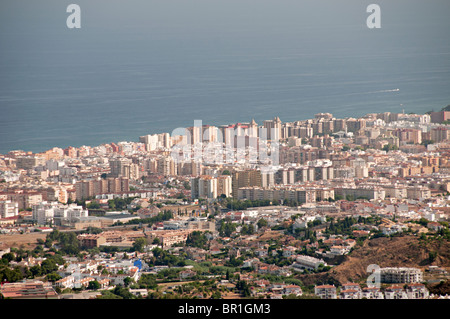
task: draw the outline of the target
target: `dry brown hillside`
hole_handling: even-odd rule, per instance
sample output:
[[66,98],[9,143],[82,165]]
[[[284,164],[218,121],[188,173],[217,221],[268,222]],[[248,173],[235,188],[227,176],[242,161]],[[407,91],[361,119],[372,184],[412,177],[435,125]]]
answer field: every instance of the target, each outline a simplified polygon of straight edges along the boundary
[[[368,275],[367,268],[370,264],[375,264],[381,267],[414,267],[424,269],[430,264],[446,267],[450,267],[450,247],[449,242],[444,240],[440,242],[436,240],[427,243],[412,235],[405,235],[407,236],[389,238],[383,237],[367,240],[362,247],[358,247],[345,257],[343,262],[331,270],[327,273],[311,275],[305,275],[300,279],[306,284],[313,284],[318,282],[327,283],[325,282],[340,284],[350,281],[358,282],[366,279]],[[429,252],[435,252],[437,257],[431,264]]]

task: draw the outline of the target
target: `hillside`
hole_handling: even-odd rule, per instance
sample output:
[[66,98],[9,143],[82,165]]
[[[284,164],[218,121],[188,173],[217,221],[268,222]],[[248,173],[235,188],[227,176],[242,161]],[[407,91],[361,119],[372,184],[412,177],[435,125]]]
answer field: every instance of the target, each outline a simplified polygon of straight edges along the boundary
[[[307,285],[315,283],[314,281],[321,283],[332,283],[341,284],[350,281],[360,282],[365,281],[368,275],[367,268],[370,264],[375,264],[381,267],[412,267],[424,269],[431,264],[446,267],[450,267],[450,245],[446,242],[435,241],[426,243],[415,236],[407,235],[406,236],[389,238],[383,237],[367,240],[362,247],[358,247],[345,257],[343,262],[334,268],[328,273],[301,276],[301,280]],[[429,252],[436,252],[436,257],[432,264],[429,258]]]

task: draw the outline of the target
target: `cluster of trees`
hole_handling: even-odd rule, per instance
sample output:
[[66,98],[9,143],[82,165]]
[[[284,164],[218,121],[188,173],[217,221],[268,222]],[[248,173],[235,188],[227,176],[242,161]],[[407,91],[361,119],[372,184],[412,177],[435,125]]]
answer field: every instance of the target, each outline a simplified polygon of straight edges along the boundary
[[246,281],[240,280],[236,282],[236,288],[240,293],[243,297],[250,297],[251,295],[251,291],[250,286]]
[[[220,220],[218,229],[220,237],[230,237],[232,233],[236,230],[239,225],[238,223],[233,223],[232,221],[228,220]],[[251,235],[255,233],[256,232],[255,227],[253,224],[242,224],[241,227],[240,234],[245,235]],[[261,218],[257,223],[258,228],[266,227],[268,224],[267,220]]]
[[[108,201],[108,210],[126,210],[128,205],[137,197],[130,197],[128,198],[116,198],[109,200]],[[98,210],[102,208],[99,202],[93,197],[88,197],[88,198],[81,200],[77,200],[74,202],[90,210]],[[90,201],[90,203],[86,204],[86,201]],[[72,203],[71,199],[68,203]]]
[[331,220],[325,231],[325,233],[332,235],[335,234],[347,235],[351,235],[352,233],[352,225],[357,224],[358,220],[352,217],[346,217],[343,219],[341,219],[335,222],[332,218]]
[[132,293],[130,293],[128,288],[119,285],[114,288],[115,289],[104,291],[102,291],[102,296],[98,297],[98,299],[136,299],[136,295],[135,297]]
[[142,274],[137,283],[137,288],[142,289],[156,289],[157,285],[156,280],[156,276],[152,274]]
[[243,224],[245,225],[242,225],[240,233],[243,235],[251,235],[255,233],[255,228],[252,224],[246,225],[248,224]]
[[185,258],[184,256],[177,256],[172,254],[167,251],[157,247],[152,250],[153,256],[145,260],[148,265],[151,266],[165,265],[173,267],[174,266],[180,267],[184,267],[186,265]]
[[239,267],[243,264],[244,258],[244,257],[240,256],[242,257],[237,258],[233,255],[232,255],[229,260],[224,263],[224,266],[229,267]]
[[268,264],[273,264],[280,267],[287,266],[291,265],[293,262],[293,260],[287,259],[289,258],[283,256],[281,250],[279,250],[278,249],[277,254],[269,253],[269,256],[266,257],[264,261]]
[[391,151],[392,150],[398,150],[398,147],[396,145],[390,144],[386,144],[388,145],[383,146],[382,150],[386,151],[387,152]]
[[81,250],[81,246],[78,240],[76,233],[72,232],[62,232],[55,230],[48,234],[47,234],[45,242],[45,247],[51,248],[56,241],[59,250],[63,254],[71,256],[75,256],[79,254]]
[[186,246],[197,247],[197,248],[206,249],[208,248],[208,240],[205,232],[199,231],[194,231],[188,235],[186,242]]
[[317,241],[316,232],[308,228],[304,229],[302,229],[296,228],[294,234],[295,232],[295,237],[299,239],[300,240],[310,240],[311,243],[313,243]]
[[13,252],[11,252],[3,255],[0,261],[0,282],[15,282],[20,281],[24,279],[30,279],[38,277],[46,276],[47,280],[51,281],[55,281],[61,278],[56,272],[58,269],[58,265],[64,265],[64,260],[60,254],[51,255],[47,255],[45,260],[43,260],[41,264],[30,267],[24,266],[16,266],[13,268],[10,267],[10,261],[16,261],[20,259],[19,255]]
[[221,220],[219,224],[218,230],[221,237],[228,237],[236,230],[237,226],[237,224],[230,222],[232,221],[227,221]]
[[127,206],[136,198],[132,197],[131,197],[123,199],[124,198],[115,198],[111,200],[108,200],[108,205],[109,209],[114,210],[123,210],[127,209]]

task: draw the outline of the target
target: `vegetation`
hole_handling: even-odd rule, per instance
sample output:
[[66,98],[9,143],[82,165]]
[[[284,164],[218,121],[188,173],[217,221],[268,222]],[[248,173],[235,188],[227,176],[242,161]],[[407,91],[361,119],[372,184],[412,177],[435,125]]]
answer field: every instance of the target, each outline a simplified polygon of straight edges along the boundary
[[225,222],[224,220],[221,220],[219,226],[218,230],[221,237],[230,237],[232,233],[236,230],[237,225],[236,224],[229,221]]
[[156,223],[169,220],[173,218],[173,214],[172,210],[164,210],[159,213],[156,216],[142,219],[134,219],[129,221],[124,224],[128,225],[145,224],[148,224],[148,226],[151,226]]
[[194,231],[188,235],[186,242],[186,246],[196,247],[204,249],[208,249],[208,240],[205,232],[199,231]]
[[172,254],[167,251],[160,248],[155,248],[152,250],[153,256],[145,260],[149,266],[158,266],[162,265],[173,266],[182,267],[186,265],[186,262],[184,257],[180,256],[176,256]]

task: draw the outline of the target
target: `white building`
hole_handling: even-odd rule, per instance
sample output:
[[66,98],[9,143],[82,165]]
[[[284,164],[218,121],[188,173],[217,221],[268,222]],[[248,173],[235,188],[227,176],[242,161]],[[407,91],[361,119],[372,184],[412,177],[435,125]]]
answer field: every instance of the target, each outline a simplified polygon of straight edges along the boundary
[[0,218],[6,218],[13,217],[18,215],[18,204],[19,203],[8,200],[4,201],[0,201]]
[[56,224],[58,225],[62,225],[65,221],[72,222],[76,219],[88,217],[88,210],[83,208],[82,206],[79,206],[75,204],[71,204],[67,205],[59,205],[61,206],[55,208],[54,211],[54,219]]
[[88,211],[84,209],[80,206],[73,204],[66,205],[56,202],[48,202],[44,201],[32,207],[32,219],[39,224],[53,223],[54,222],[58,225],[62,225],[64,221],[72,221],[77,218],[84,217],[88,217]]
[[380,290],[380,288],[376,287],[364,287],[362,290],[361,294],[361,298],[372,299],[384,299],[384,295]]
[[212,177],[207,175],[203,175],[196,178],[191,178],[191,196],[193,199],[202,198],[209,198],[214,199],[218,197],[217,188],[218,190],[217,183],[217,178]]
[[315,295],[319,296],[322,299],[337,299],[337,295],[336,288],[334,285],[321,285],[315,287]]
[[327,266],[326,262],[324,260],[309,256],[303,255],[301,255],[296,258],[296,262],[293,265],[294,268],[305,269],[312,270],[316,270],[322,264],[323,266]]
[[386,283],[419,283],[423,281],[423,273],[420,269],[414,268],[406,268],[402,267],[398,268],[390,267],[388,268],[381,268],[380,270],[381,282]]
[[45,224],[51,222],[53,222],[54,215],[54,211],[59,205],[59,203],[55,202],[48,202],[44,201],[40,203],[32,206],[32,220],[36,221],[39,224]]
[[406,289],[406,293],[408,297],[408,299],[427,299],[429,296],[429,292],[425,285],[420,283],[416,283],[412,284],[409,284],[407,288]]

